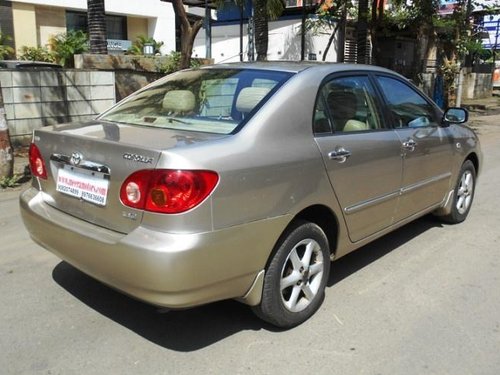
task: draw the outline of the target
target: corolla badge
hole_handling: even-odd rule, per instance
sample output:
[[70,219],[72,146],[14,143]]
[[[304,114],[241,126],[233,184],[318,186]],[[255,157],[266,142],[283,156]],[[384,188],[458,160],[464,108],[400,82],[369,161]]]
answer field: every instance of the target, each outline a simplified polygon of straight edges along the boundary
[[73,152],[70,158],[70,163],[75,166],[78,166],[83,159],[83,155],[81,153],[77,152]]
[[143,163],[150,164],[153,162],[153,158],[142,155],[130,153],[125,153],[124,155],[123,153],[123,158],[130,161],[138,162]]

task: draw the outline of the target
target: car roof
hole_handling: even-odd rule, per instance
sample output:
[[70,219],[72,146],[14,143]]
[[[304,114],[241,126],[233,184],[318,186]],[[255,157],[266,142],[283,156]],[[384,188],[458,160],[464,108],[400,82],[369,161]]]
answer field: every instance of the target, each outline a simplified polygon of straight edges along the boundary
[[285,71],[295,73],[310,69],[316,69],[324,71],[325,68],[329,68],[330,72],[355,71],[372,71],[389,73],[399,75],[396,73],[388,69],[372,65],[344,63],[321,62],[313,61],[290,61],[281,60],[277,61],[245,62],[217,64],[203,67],[206,68],[221,68],[244,69],[272,70],[277,71]]

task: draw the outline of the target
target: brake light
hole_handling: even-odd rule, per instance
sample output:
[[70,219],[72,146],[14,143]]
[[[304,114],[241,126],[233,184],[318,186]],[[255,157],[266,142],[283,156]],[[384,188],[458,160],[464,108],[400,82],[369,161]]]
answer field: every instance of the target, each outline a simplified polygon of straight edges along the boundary
[[29,149],[29,161],[31,172],[34,177],[38,177],[43,179],[47,179],[47,172],[44,160],[38,147],[32,142]]
[[184,212],[197,206],[213,191],[219,179],[218,174],[212,171],[194,170],[179,170],[160,169],[156,170],[142,170],[135,172],[126,179],[122,185],[120,191],[120,198],[123,204],[127,206],[148,211],[162,213],[171,214]]

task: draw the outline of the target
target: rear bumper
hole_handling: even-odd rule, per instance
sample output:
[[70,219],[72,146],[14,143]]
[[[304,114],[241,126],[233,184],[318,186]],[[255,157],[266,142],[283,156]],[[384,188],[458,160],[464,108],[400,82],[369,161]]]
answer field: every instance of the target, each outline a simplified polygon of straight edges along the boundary
[[[263,270],[276,241],[290,219],[286,216],[253,222],[244,225],[216,231],[202,233],[176,234],[161,232],[143,227],[139,227],[127,235],[107,230],[68,215],[46,204],[43,200],[43,194],[32,187],[20,196],[20,205],[23,221],[33,240],[74,266],[93,277],[131,296],[158,305],[173,308],[189,307],[229,298],[243,298],[250,292],[258,273]],[[252,303],[255,303],[256,291],[252,291]]]

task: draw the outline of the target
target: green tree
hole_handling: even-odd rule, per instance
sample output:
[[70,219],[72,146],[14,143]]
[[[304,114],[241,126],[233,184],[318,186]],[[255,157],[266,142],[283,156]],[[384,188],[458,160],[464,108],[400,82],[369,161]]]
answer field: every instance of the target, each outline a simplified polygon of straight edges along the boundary
[[198,32],[201,28],[203,24],[203,17],[194,17],[188,14],[185,9],[182,0],[169,0],[172,4],[174,12],[180,21],[181,35],[181,48],[180,69],[185,69],[189,67],[193,48],[194,40]]
[[87,14],[88,28],[90,48],[90,52],[94,54],[107,54],[107,44],[106,21],[104,0],[87,0]]
[[[323,34],[326,30],[330,30],[330,35],[321,60],[325,61],[335,38],[338,34],[339,43],[342,43],[344,36],[344,29],[348,15],[352,16],[356,13],[354,6],[351,0],[323,0],[318,5],[315,13],[315,17],[309,18],[306,23],[306,30],[311,31],[314,35]],[[344,61],[343,48],[339,48],[339,52],[338,61]]]
[[0,32],[0,59],[4,59],[11,56],[15,54],[15,50],[9,45],[9,42],[13,40],[12,39],[11,37]]

